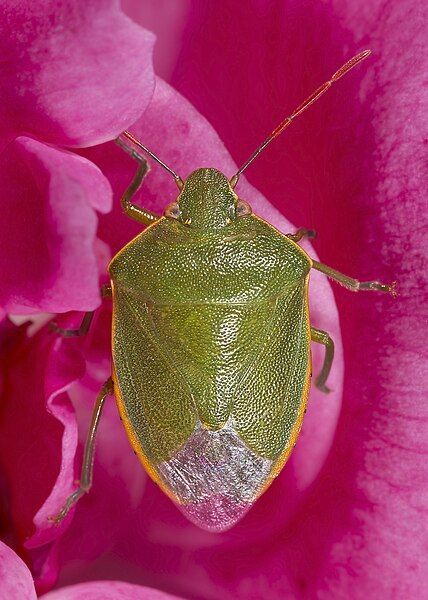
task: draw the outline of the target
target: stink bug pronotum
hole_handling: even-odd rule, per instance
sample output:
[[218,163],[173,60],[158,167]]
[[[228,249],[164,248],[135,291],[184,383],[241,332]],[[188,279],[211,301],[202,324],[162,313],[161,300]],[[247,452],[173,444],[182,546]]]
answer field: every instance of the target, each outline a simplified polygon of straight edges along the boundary
[[[234,526],[281,471],[299,434],[308,396],[311,373],[310,341],[325,345],[325,360],[314,384],[325,393],[335,345],[328,333],[310,326],[307,294],[310,269],[317,269],[352,291],[373,290],[395,294],[395,286],[372,281],[362,283],[310,258],[297,243],[305,236],[313,238],[314,232],[304,229],[285,236],[254,214],[235,192],[239,177],[261,151],[342,76],[368,56],[367,50],[348,61],[273,131],[231,179],[211,167],[193,171],[185,181],[127,131],[116,142],[140,163],[136,175],[121,199],[125,214],[148,227],[114,256],[109,266],[111,285],[103,288],[103,294],[113,297],[112,349],[113,373],[99,392],[86,442],[80,485],[52,520],[59,523],[73,506],[91,487],[96,431],[106,397],[114,393],[129,440],[149,475],[195,524],[211,531],[222,531]],[[172,175],[179,189],[177,200],[168,206],[161,217],[130,202],[147,172],[147,163],[135,148],[141,149]],[[79,330],[54,329],[64,335],[78,335],[87,332],[93,313],[87,313]]]

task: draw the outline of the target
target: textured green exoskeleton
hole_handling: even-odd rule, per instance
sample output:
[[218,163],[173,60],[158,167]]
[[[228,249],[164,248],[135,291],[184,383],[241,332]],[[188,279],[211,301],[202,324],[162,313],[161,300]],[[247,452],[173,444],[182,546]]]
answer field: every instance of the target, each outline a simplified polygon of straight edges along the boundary
[[[213,169],[199,169],[188,178],[178,199],[182,219],[162,218],[124,248],[113,260],[110,266],[114,302],[113,339],[114,376],[120,412],[135,449],[157,482],[179,501],[189,515],[208,526],[227,525],[253,500],[279,470],[297,435],[306,403],[310,374],[310,334],[306,292],[311,260],[298,245],[255,216],[236,217],[237,198],[225,176]],[[203,480],[211,471],[210,480],[218,478],[218,489]],[[213,492],[219,507],[211,507]],[[201,199],[208,198],[208,210]],[[223,489],[224,483],[237,489]],[[192,219],[187,227],[182,221]]]
[[[283,467],[298,436],[306,406],[311,376],[310,340],[324,344],[326,351],[324,365],[316,383],[324,392],[333,357],[333,343],[328,334],[310,326],[307,294],[310,269],[318,269],[352,290],[376,290],[394,293],[394,287],[375,282],[361,283],[311,259],[296,243],[305,235],[309,237],[314,233],[301,229],[295,234],[284,235],[255,215],[234,190],[240,174],[265,146],[335,81],[368,54],[363,53],[351,60],[274,131],[231,180],[215,169],[198,169],[184,181],[128,132],[120,143],[141,165],[122,201],[126,214],[149,226],[112,259],[109,267],[113,305],[112,354],[114,372],[99,394],[87,442],[80,486],[68,500],[55,520],[60,520],[91,485],[95,434],[105,396],[114,392],[129,439],[149,474],[197,525],[218,532],[229,528],[245,513]],[[177,201],[168,206],[162,218],[129,202],[146,172],[146,162],[128,143],[149,153],[173,175],[180,190]],[[88,315],[81,330],[64,334],[82,333],[91,320]]]

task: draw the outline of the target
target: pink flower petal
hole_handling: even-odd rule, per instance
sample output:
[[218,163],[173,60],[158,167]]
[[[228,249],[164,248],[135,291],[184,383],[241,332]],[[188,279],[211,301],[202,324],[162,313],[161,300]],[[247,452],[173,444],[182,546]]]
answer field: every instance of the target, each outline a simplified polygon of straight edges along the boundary
[[[257,161],[247,173],[295,223],[318,228],[320,253],[325,261],[359,277],[399,278],[401,295],[397,300],[335,290],[341,310],[347,369],[343,409],[333,446],[330,442],[340,404],[341,364],[336,362],[332,381],[338,395],[312,400],[297,449],[280,477],[238,526],[224,534],[207,534],[186,521],[167,498],[146,480],[129,450],[112,401],[104,418],[97,456],[93,490],[81,502],[67,532],[55,542],[30,551],[39,580],[47,587],[60,567],[61,584],[113,577],[173,590],[193,598],[252,599],[317,598],[420,598],[425,594],[426,538],[423,528],[427,474],[425,463],[426,443],[419,426],[426,422],[422,391],[425,382],[422,361],[427,339],[422,327],[423,305],[421,274],[424,262],[421,233],[422,211],[422,154],[419,138],[423,125],[420,76],[422,67],[420,9],[414,5],[372,3],[370,10],[351,0],[334,4],[262,3],[194,3],[174,81],[213,121],[241,163],[288,110],[281,102],[287,97],[291,109],[313,88],[330,75],[353,50],[373,43],[379,63],[366,73],[361,69],[343,80]],[[132,130],[184,176],[204,161],[232,173],[234,165],[204,120],[166,86],[160,84],[146,118]],[[118,197],[130,180],[136,165],[110,143],[87,152],[107,173],[117,197],[113,213],[100,218],[100,238],[116,250],[140,229],[120,215]],[[72,390],[84,436],[97,386],[108,373],[108,302],[88,339],[78,341],[87,357],[88,375]],[[139,196],[146,207],[161,210],[177,192],[168,175],[154,165]],[[314,324],[339,334],[336,312],[325,279],[319,275],[320,287],[312,286]],[[245,181],[239,183],[239,192],[279,227],[289,227]],[[10,471],[14,493],[23,484],[12,452]],[[9,436],[18,434],[24,414],[7,421]],[[25,368],[45,367],[40,351]],[[71,465],[73,447],[63,447],[63,464]],[[57,466],[62,437],[56,432],[54,439]],[[38,509],[29,502],[28,516]]]
[[122,13],[117,0],[105,0],[90,2],[79,0],[47,1],[40,5],[29,0],[3,5],[0,35],[0,52],[2,59],[0,85],[2,89],[0,129],[9,140],[18,135],[30,135],[51,143],[70,146],[87,146],[111,139],[136,120],[143,111],[152,94],[154,84],[152,62],[153,35],[139,27]]
[[[51,563],[45,564],[46,546],[61,534],[61,527],[54,527],[46,518],[55,513],[73,486],[73,466],[77,440],[77,431],[74,413],[65,391],[73,381],[82,377],[84,370],[84,364],[75,340],[64,340],[43,330],[30,339],[26,339],[24,325],[19,328],[3,327],[0,338],[2,346],[2,369],[1,373],[2,417],[0,424],[0,470],[7,483],[11,535],[22,552],[25,544],[29,549],[38,547],[38,552],[26,552],[34,572],[51,587],[57,570],[53,556]],[[33,534],[32,539],[26,541]]]
[[33,580],[30,571],[23,561],[15,554],[11,548],[0,542],[0,590],[2,600],[36,600],[36,595]]
[[0,155],[0,183],[3,197],[0,206],[0,220],[4,225],[1,238],[0,270],[2,283],[0,294],[0,302],[9,313],[27,313],[39,311],[60,312],[71,310],[91,310],[99,304],[98,266],[94,246],[97,224],[97,217],[94,209],[104,212],[110,210],[111,190],[108,182],[96,166],[79,156],[53,148],[31,139],[20,137]]
[[182,32],[185,25],[191,0],[180,0],[180,2],[173,2],[154,0],[145,0],[142,2],[139,0],[122,0],[121,3],[122,10],[137,23],[144,23],[144,26],[151,31],[157,30],[159,33],[159,39],[157,36],[153,59],[156,74],[164,78],[169,77],[174,68],[180,47]]
[[91,581],[93,582],[83,583],[59,589],[39,597],[43,600],[180,600],[178,596],[172,595],[150,588],[118,581]]

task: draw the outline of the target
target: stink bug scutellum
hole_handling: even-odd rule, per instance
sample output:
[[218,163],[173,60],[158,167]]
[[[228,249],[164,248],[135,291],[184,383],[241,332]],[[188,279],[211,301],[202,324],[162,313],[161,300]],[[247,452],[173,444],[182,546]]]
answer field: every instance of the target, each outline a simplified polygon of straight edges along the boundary
[[[295,234],[284,235],[252,213],[251,208],[234,191],[242,172],[274,138],[334,83],[369,54],[368,50],[352,58],[275,129],[230,180],[216,169],[204,168],[194,171],[185,181],[127,131],[117,142],[139,162],[138,172],[121,200],[125,213],[148,227],[120,251],[109,264],[111,284],[102,290],[113,298],[112,349],[113,371],[98,395],[86,443],[80,485],[53,520],[58,523],[91,486],[96,432],[105,398],[113,392],[131,444],[150,476],[196,525],[214,531],[228,530],[241,518],[283,468],[300,430],[308,395],[311,373],[310,340],[325,345],[325,361],[316,381],[317,387],[327,392],[326,381],[333,361],[334,346],[329,334],[310,325],[307,294],[310,268],[317,269],[352,291],[373,290],[395,294],[395,285],[357,281],[311,259],[297,244],[305,236],[311,237],[313,232],[300,228]],[[180,191],[177,200],[168,206],[161,217],[130,203],[141,184],[148,165],[135,148],[139,147],[172,174]],[[93,313],[87,313],[79,330],[56,330],[65,335],[79,335],[88,329]]]

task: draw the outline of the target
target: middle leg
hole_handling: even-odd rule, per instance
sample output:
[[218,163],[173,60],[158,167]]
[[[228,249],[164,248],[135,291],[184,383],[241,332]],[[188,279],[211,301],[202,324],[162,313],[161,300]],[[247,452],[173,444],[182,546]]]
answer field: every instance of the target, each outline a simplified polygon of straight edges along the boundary
[[321,371],[316,378],[315,383],[316,387],[325,393],[329,393],[331,390],[326,385],[326,381],[330,373],[334,355],[334,343],[328,333],[322,330],[311,327],[311,337],[312,341],[325,345],[325,356]]
[[363,282],[348,276],[320,262],[313,260],[313,268],[323,273],[343,286],[347,289],[354,292],[363,291],[379,291],[385,293],[389,293],[392,297],[397,297],[396,282],[389,284],[385,284],[376,280]]
[[304,228],[299,228],[296,232],[295,234],[286,234],[286,237],[290,239],[295,242],[299,242],[302,238],[307,237],[308,239],[312,239],[316,238],[316,232],[317,231]]
[[[51,322],[49,325],[50,330],[54,331],[63,337],[76,337],[83,336],[87,334],[90,328],[93,318],[95,311],[89,311],[85,313],[79,328],[73,329],[67,329],[59,327],[55,321]],[[104,284],[100,290],[102,299],[112,296],[112,287],[108,284]]]
[[50,330],[51,330],[63,337],[76,337],[85,336],[88,332],[94,316],[95,311],[89,311],[85,313],[79,328],[73,329],[66,329],[58,326],[55,321],[51,322],[49,325]]

